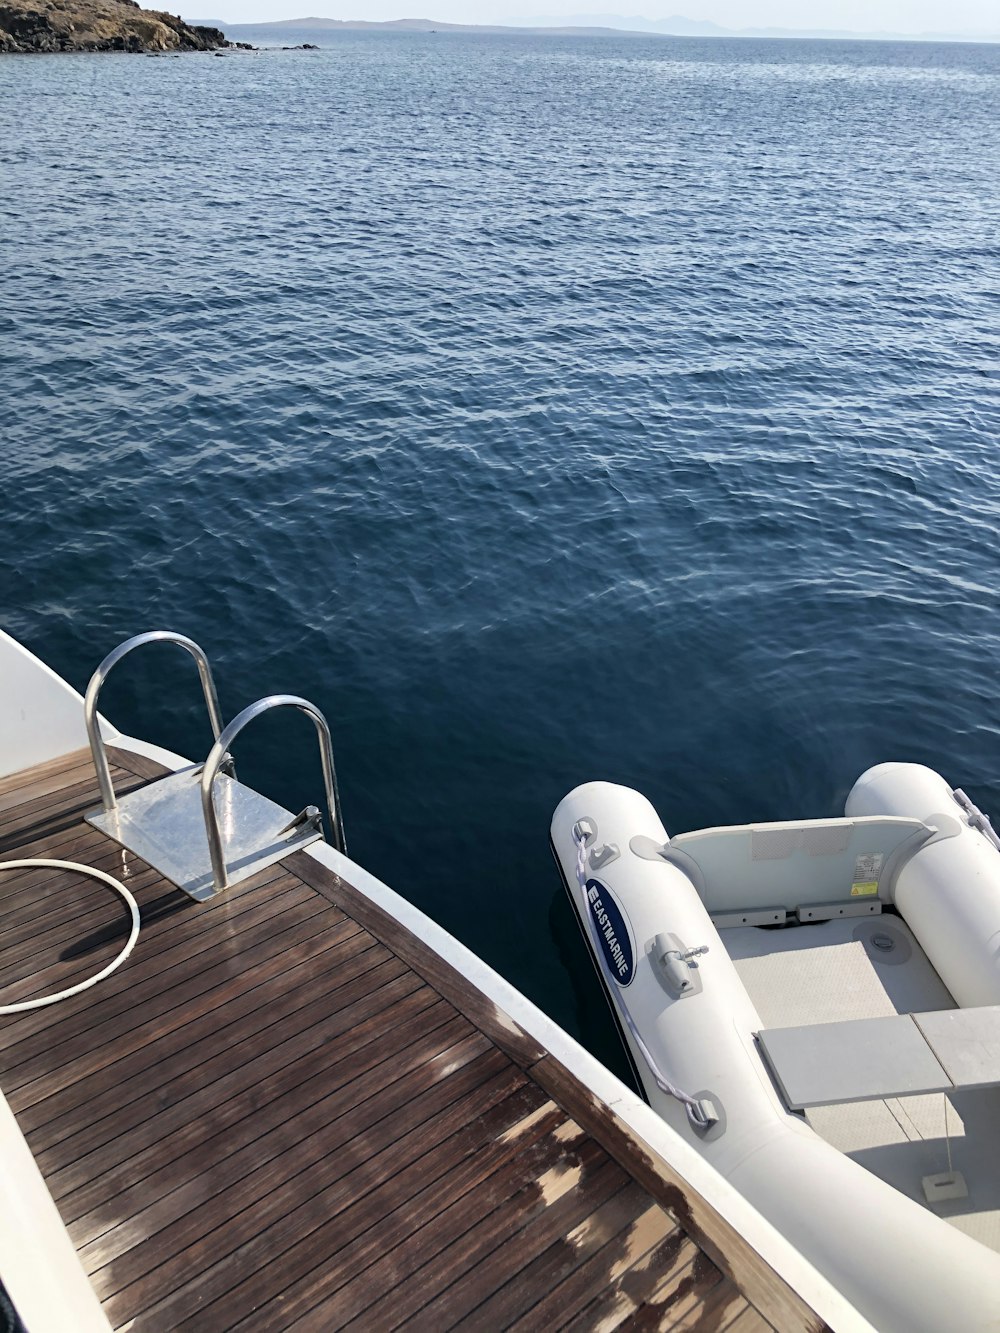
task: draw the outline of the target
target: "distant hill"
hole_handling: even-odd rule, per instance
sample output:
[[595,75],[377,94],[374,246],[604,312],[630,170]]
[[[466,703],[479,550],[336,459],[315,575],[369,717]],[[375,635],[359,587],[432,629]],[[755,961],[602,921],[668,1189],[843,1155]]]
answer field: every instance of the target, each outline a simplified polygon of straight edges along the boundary
[[633,35],[746,38],[795,38],[804,39],[922,41],[1000,41],[1000,34],[928,32],[917,34],[905,34],[885,31],[861,32],[847,30],[763,28],[728,29],[708,21],[696,21],[679,16],[658,20],[609,14],[579,14],[567,16],[533,16],[512,18],[501,24],[461,24],[421,18],[408,18],[388,21],[344,20],[316,16],[240,25],[216,19],[191,21],[231,31],[250,26],[256,31],[311,30],[383,30],[387,31],[496,33],[529,32],[569,35]]
[[734,32],[710,21],[698,21],[679,16],[658,20],[652,20],[639,16],[624,16],[612,14],[590,14],[556,17],[511,17],[509,24],[527,28],[559,26],[583,27],[597,27],[615,30],[653,33],[663,35],[717,36],[733,36]]
[[304,17],[295,19],[247,24],[232,24],[219,19],[198,19],[191,22],[221,26],[226,31],[236,33],[251,30],[255,33],[272,31],[276,34],[292,31],[343,31],[374,30],[422,33],[443,32],[455,32],[489,34],[530,33],[557,35],[630,35],[627,30],[586,26],[568,26],[554,22],[554,27],[535,24],[524,26],[459,24],[426,19],[403,19],[383,22],[362,20],[341,20],[322,17]]
[[988,41],[1000,39],[1000,34],[928,32],[906,34],[888,31],[863,31],[828,29],[798,29],[771,27],[726,28],[709,21],[696,21],[677,15],[659,20],[652,20],[639,16],[626,16],[610,14],[590,14],[555,17],[512,17],[508,23],[525,28],[548,27],[554,24],[577,26],[596,25],[614,30],[642,32],[661,35],[766,38],[787,38],[855,40],[955,40]]

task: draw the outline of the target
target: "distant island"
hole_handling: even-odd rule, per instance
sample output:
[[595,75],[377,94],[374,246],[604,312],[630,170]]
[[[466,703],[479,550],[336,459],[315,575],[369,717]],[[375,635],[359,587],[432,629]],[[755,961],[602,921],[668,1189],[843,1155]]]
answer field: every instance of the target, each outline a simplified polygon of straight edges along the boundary
[[637,15],[626,16],[608,13],[595,13],[587,15],[579,14],[554,18],[542,16],[513,17],[506,21],[511,25],[528,28],[548,27],[553,23],[577,27],[583,24],[620,31],[644,33],[651,35],[765,38],[788,38],[842,40],[937,41],[997,41],[997,32],[962,33],[951,31],[925,31],[904,33],[886,30],[861,31],[848,29],[818,28],[807,29],[770,26],[749,26],[742,28],[728,28],[708,20],[693,20],[677,14],[667,18],[653,20]]
[[497,24],[465,24],[423,19],[405,19],[381,21],[367,20],[343,20],[319,17],[307,17],[294,19],[245,24],[234,24],[220,19],[194,20],[197,22],[225,28],[233,32],[273,32],[277,35],[294,31],[308,32],[333,31],[375,31],[421,33],[443,32],[500,35],[506,34],[537,35],[581,35],[626,36],[630,34],[621,30],[591,26],[555,25],[551,26],[525,25],[521,27]]
[[230,42],[219,28],[188,24],[180,18],[166,13],[141,9],[133,0],[0,0],[0,53],[18,54],[64,52],[152,52],[209,51],[229,46]]
[[293,30],[330,31],[464,32],[486,34],[532,33],[553,35],[676,36],[733,38],[777,38],[902,41],[951,41],[994,42],[1000,40],[998,34],[939,32],[904,33],[884,31],[865,32],[828,29],[805,30],[778,28],[727,29],[711,22],[690,20],[681,16],[657,20],[604,14],[512,18],[501,23],[470,24],[415,18],[379,21],[357,19],[345,20],[317,16],[239,24],[214,19],[196,20],[236,32],[243,29],[283,31]]

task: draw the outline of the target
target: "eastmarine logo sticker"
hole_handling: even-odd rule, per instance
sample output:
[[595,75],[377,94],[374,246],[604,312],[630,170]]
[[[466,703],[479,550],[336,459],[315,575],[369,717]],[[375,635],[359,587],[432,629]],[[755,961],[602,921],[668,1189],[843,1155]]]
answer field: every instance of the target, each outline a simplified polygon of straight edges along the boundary
[[610,975],[623,988],[629,986],[634,974],[634,951],[628,926],[623,913],[608,888],[595,879],[587,880],[586,888],[588,904],[597,937]]

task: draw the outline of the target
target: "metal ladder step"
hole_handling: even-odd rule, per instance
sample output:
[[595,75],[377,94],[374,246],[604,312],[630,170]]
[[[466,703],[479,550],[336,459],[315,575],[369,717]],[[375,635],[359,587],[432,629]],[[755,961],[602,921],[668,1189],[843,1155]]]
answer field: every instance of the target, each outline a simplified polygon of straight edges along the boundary
[[[92,677],[85,696],[85,720],[102,798],[102,808],[86,814],[87,821],[143,860],[196,900],[202,901],[324,836],[320,812],[312,805],[297,816],[236,780],[229,747],[253,719],[276,708],[293,708],[312,718],[319,742],[330,831],[330,844],[343,853],[346,849],[329,726],[318,707],[295,695],[270,695],[250,705],[223,728],[212,673],[205,653],[194,641],[170,631],[154,631],[128,639],[105,658]],[[173,642],[186,649],[196,660],[215,742],[204,764],[182,768],[121,797],[115,795],[97,711],[99,693],[111,669],[132,650],[153,642]]]

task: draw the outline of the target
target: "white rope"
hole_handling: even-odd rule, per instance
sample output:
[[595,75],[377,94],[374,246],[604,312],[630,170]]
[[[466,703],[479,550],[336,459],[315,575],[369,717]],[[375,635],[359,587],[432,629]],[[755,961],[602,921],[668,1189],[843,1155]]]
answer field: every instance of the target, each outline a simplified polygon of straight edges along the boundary
[[47,868],[76,872],[100,880],[119,893],[129,907],[131,915],[131,930],[126,944],[116,957],[97,974],[59,993],[0,1007],[0,1015],[20,1013],[50,1005],[79,993],[105,978],[124,962],[133,949],[138,937],[140,926],[140,915],[138,906],[133,896],[120,882],[104,872],[81,864],[58,860],[40,859],[20,859],[0,862],[0,871],[16,869]]
[[[665,1093],[684,1105],[689,1119],[694,1126],[703,1129],[713,1123],[706,1115],[700,1102],[673,1084],[662,1072],[643,1039],[632,1017],[620,987],[616,985],[614,992],[623,1017],[631,1035],[649,1068],[658,1087]],[[582,912],[590,923],[595,945],[594,952],[599,961],[604,958],[603,951],[596,936],[596,926],[590,911],[587,889],[586,846],[585,835],[575,834],[577,842],[577,877],[582,896]]]

